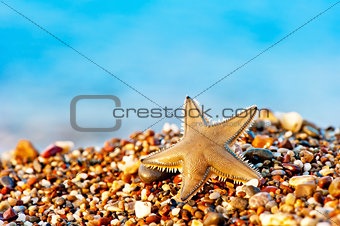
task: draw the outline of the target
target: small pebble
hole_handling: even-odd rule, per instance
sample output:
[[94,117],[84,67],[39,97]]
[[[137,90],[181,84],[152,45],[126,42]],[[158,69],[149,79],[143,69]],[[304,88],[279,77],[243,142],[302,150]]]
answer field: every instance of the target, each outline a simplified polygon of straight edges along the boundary
[[135,206],[135,214],[137,218],[142,218],[147,216],[150,215],[151,211],[151,206],[153,205],[149,202],[146,202],[136,201]]

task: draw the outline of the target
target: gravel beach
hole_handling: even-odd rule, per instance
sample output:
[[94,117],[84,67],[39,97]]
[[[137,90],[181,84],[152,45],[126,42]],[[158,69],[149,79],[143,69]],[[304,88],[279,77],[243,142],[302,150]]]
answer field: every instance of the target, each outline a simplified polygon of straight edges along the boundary
[[179,191],[182,178],[180,173],[167,173],[147,168],[140,163],[140,158],[160,149],[176,143],[181,137],[180,131],[176,125],[165,124],[161,133],[156,133],[151,130],[133,133],[128,139],[114,138],[105,142],[103,147],[74,148],[72,142],[64,141],[57,142],[38,152],[30,141],[20,139],[14,151],[2,155],[0,177],[0,225],[149,225],[277,225],[328,226],[340,224],[340,169],[340,129],[334,127],[320,128],[302,118],[298,113],[292,112],[281,115],[279,120],[271,111],[268,117],[260,116],[245,137],[231,148],[241,153],[258,168],[264,179],[258,187],[250,185],[235,185],[231,181],[221,182],[213,178],[204,186],[203,190],[186,203],[176,202],[175,198]]

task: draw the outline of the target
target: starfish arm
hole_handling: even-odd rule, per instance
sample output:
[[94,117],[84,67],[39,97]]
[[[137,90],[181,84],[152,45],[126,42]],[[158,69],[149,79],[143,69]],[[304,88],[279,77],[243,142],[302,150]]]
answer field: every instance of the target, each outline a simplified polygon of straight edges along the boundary
[[180,168],[183,160],[181,147],[183,146],[181,140],[180,142],[166,149],[155,152],[152,153],[145,157],[141,159],[142,164],[146,165],[147,167],[156,168],[162,170],[168,169],[166,170],[176,169]]
[[183,167],[182,182],[182,186],[180,192],[180,196],[179,194],[180,201],[185,202],[189,200],[193,196],[201,189],[210,177],[212,173],[209,166],[203,163],[198,161],[199,162],[192,162],[192,164],[189,163],[189,164],[185,162]]
[[248,108],[242,112],[233,117],[221,122],[210,126],[207,130],[206,136],[209,137],[214,140],[217,144],[222,145],[226,144],[226,143],[231,146],[232,146],[237,139],[245,132],[246,132],[248,128],[252,123],[256,115],[257,109],[256,105]]
[[184,136],[191,131],[197,132],[200,128],[208,125],[207,121],[198,105],[198,103],[192,99],[188,96],[187,96],[185,100],[185,109],[183,123],[184,121]]
[[252,179],[261,179],[261,175],[246,159],[245,161],[243,156],[239,156],[230,150],[228,146],[225,148],[219,146],[215,146],[213,152],[209,152],[209,156],[207,156],[208,160],[211,165],[211,171],[219,177],[223,181],[228,180],[226,179],[231,179],[237,182],[246,182]]

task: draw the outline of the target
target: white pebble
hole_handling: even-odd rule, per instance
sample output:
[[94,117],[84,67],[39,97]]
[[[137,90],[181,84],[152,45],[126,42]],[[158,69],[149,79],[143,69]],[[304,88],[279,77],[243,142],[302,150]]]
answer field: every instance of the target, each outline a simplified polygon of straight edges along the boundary
[[78,177],[84,180],[87,179],[88,175],[85,173],[81,173],[77,175],[79,176]]
[[175,208],[171,210],[173,211],[170,213],[174,216],[177,216],[179,213],[181,209],[179,208]]
[[211,193],[209,196],[210,199],[218,199],[220,197],[220,193],[216,191],[216,192]]
[[151,205],[153,205],[149,202],[136,201],[135,206],[135,214],[137,218],[142,218],[148,216],[151,212]]
[[305,163],[304,166],[304,171],[307,172],[312,168],[311,164],[309,163]]
[[288,131],[283,135],[288,138],[292,136],[294,134],[290,131]]
[[18,216],[19,217],[15,220],[20,221],[24,222],[26,219],[26,215],[22,213],[19,213]]
[[58,221],[60,217],[59,215],[53,215],[51,221],[52,224],[56,225],[59,221]]
[[49,187],[51,185],[50,181],[49,181],[45,179],[44,179],[41,181],[41,185],[44,187]]
[[247,182],[245,184],[249,186],[250,185],[255,186],[253,187],[257,187],[259,183],[258,179],[252,179]]
[[20,187],[24,186],[25,182],[21,181],[19,181],[18,180],[17,185]]
[[296,165],[302,168],[303,166],[303,164],[301,160],[295,160],[294,163],[294,165]]
[[31,168],[27,168],[25,172],[28,174],[31,174],[35,171]]
[[170,124],[167,122],[163,125],[163,127],[162,131],[166,132],[170,132],[171,128]]
[[21,199],[25,205],[26,204],[29,203],[31,199],[32,198],[28,196],[24,196],[22,197],[21,198]]

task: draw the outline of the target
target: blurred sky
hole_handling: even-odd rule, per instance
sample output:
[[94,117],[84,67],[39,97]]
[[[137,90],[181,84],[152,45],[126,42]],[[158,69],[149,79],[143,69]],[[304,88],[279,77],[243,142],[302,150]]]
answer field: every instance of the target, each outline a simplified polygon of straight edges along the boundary
[[[332,1],[219,1],[71,1],[4,1],[114,74],[162,106],[176,107],[182,104],[186,95],[194,96],[225,75],[320,12],[336,2]],[[14,148],[19,138],[30,139],[40,150],[56,140],[73,140],[77,146],[100,145],[111,137],[126,137],[135,130],[143,130],[158,119],[124,119],[120,130],[110,133],[84,133],[73,130],[69,122],[69,104],[74,96],[84,94],[111,94],[119,97],[123,107],[158,107],[153,104],[71,50],[11,10],[0,3],[0,104],[0,152]],[[198,97],[198,101],[217,112],[226,107],[243,107],[255,104],[261,108],[267,107],[280,112],[297,111],[305,118],[323,126],[340,124],[339,86],[340,82],[340,4],[335,7],[260,57]],[[112,115],[113,103],[105,101],[80,101],[78,112],[79,124],[86,126],[111,126],[114,122]],[[166,119],[152,128],[159,131]],[[177,120],[168,120],[180,125]]]

